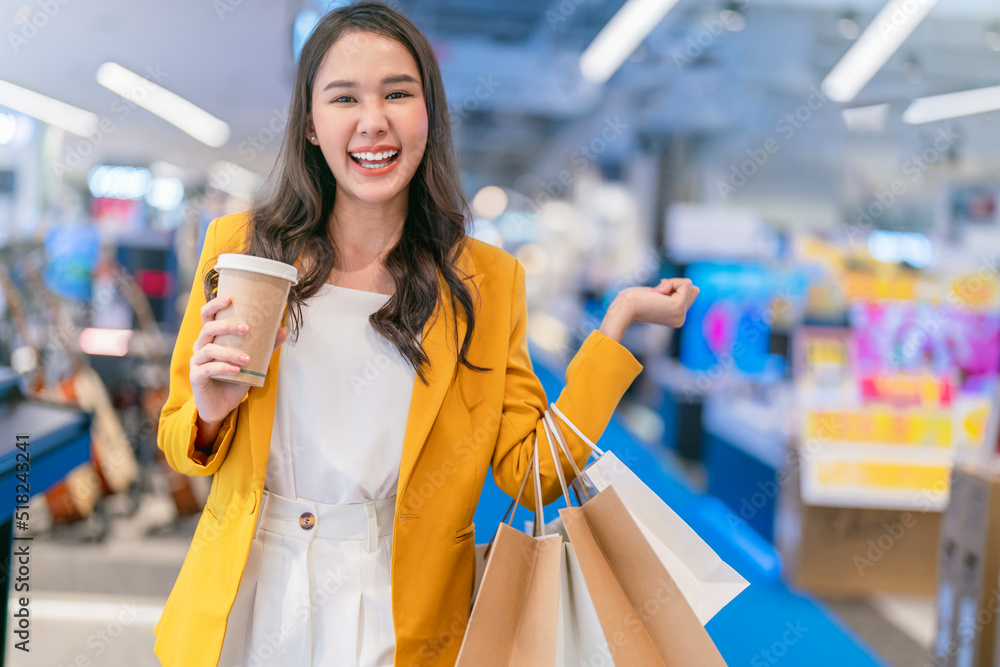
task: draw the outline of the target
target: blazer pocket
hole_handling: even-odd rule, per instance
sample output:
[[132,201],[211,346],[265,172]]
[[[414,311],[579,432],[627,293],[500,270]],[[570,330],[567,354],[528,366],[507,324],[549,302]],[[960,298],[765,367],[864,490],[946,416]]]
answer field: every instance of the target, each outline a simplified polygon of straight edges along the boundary
[[473,523],[468,526],[458,531],[457,532],[454,539],[455,543],[459,543],[474,537],[475,528],[475,524]]

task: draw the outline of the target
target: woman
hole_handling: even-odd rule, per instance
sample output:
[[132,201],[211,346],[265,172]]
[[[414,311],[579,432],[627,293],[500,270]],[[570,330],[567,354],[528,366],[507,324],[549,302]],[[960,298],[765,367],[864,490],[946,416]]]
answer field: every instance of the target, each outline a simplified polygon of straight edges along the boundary
[[[474,570],[474,514],[488,469],[505,492],[515,497],[539,438],[543,504],[559,496],[558,479],[540,421],[549,403],[528,359],[524,267],[501,249],[465,236],[468,208],[459,186],[439,68],[426,38],[399,13],[381,4],[362,2],[331,12],[320,21],[301,54],[276,186],[268,199],[250,212],[218,218],[209,227],[191,295],[172,356],[170,390],[159,423],[158,442],[172,468],[188,475],[214,475],[211,492],[185,561],[157,627],[155,652],[167,667],[254,665],[453,665],[470,612]],[[629,323],[642,321],[679,327],[698,290],[685,280],[668,280],[655,287],[631,287],[618,294],[599,330],[590,334],[567,369],[567,385],[555,403],[592,441],[600,438],[618,402],[643,367],[619,341]],[[238,351],[212,342],[221,333],[244,333],[236,320],[214,318],[228,302],[216,296],[215,258],[222,252],[239,252],[293,263],[299,268],[262,388],[210,380],[211,374],[236,373],[247,361]],[[565,434],[579,466],[591,452],[577,435]],[[522,505],[533,510],[535,501],[529,484]]]

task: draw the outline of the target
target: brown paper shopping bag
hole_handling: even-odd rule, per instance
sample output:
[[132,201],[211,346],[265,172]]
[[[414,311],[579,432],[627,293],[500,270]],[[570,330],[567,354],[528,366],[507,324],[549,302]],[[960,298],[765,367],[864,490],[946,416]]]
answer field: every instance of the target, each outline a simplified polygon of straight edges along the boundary
[[736,570],[722,560],[714,550],[675,512],[611,451],[604,452],[561,412],[554,402],[544,416],[564,452],[568,449],[562,428],[556,420],[556,416],[590,446],[598,458],[584,469],[580,480],[593,495],[612,484],[632,516],[703,625],[750,585]]
[[560,515],[574,550],[615,663],[622,665],[662,665],[666,667],[708,667],[726,664],[707,632],[611,485],[580,507],[560,509]]
[[[585,485],[579,485],[587,499],[580,507],[569,506],[559,511],[564,531],[571,544],[615,665],[633,665],[675,667],[725,667],[726,663],[696,614],[616,490],[613,482],[593,497]],[[555,424],[550,415],[545,414],[546,433],[555,458],[556,441],[579,480],[581,473],[564,440],[554,433]],[[556,471],[565,490],[559,464]]]
[[536,506],[534,535],[530,536],[509,526],[506,515],[500,525],[489,550],[486,566],[455,667],[551,667],[555,660],[563,540],[561,535],[545,536],[542,518],[540,479],[532,471],[538,469],[537,448],[512,509],[519,502],[528,477],[534,477]]

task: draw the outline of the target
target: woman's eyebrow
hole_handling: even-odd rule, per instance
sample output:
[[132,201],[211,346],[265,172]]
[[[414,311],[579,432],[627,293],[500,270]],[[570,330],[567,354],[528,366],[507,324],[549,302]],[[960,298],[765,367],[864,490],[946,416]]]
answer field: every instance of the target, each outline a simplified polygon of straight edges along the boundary
[[[386,85],[405,82],[409,83],[420,84],[415,78],[407,74],[398,74],[385,77],[382,81],[382,85]],[[335,87],[354,88],[359,87],[356,82],[345,80],[335,80],[326,84],[322,91],[323,92]]]

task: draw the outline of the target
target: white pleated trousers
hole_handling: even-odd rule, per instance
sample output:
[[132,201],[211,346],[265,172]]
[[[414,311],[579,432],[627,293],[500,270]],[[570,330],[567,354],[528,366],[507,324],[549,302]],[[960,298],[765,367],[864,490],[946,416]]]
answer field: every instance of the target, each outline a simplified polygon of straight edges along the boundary
[[290,499],[265,489],[254,537],[239,592],[232,608],[218,667],[348,667],[392,667],[395,641],[391,620],[390,567],[392,532],[396,496],[364,503],[329,504],[300,499]]

